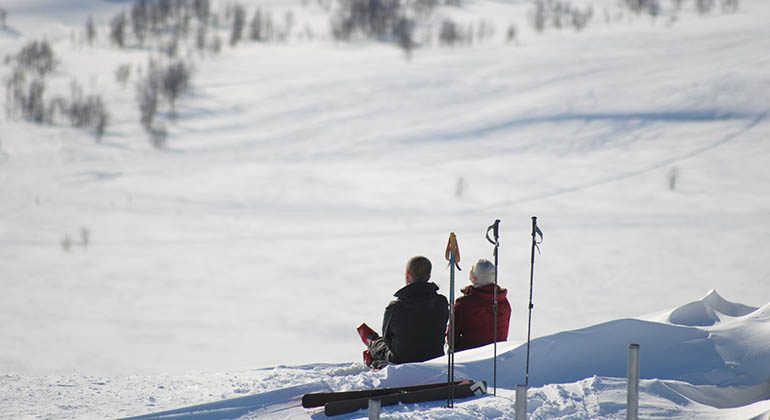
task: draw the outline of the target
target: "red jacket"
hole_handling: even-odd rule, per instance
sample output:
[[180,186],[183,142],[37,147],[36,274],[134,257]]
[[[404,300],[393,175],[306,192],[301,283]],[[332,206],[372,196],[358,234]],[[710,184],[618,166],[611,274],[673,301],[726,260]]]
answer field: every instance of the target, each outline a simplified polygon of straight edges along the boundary
[[[461,290],[464,295],[456,300],[455,307],[455,350],[459,351],[489,344],[494,342],[494,315],[493,306],[495,285],[491,284],[477,288],[468,286]],[[498,287],[497,297],[498,303],[498,318],[497,341],[506,341],[508,335],[511,307],[506,297],[507,289],[502,289]]]

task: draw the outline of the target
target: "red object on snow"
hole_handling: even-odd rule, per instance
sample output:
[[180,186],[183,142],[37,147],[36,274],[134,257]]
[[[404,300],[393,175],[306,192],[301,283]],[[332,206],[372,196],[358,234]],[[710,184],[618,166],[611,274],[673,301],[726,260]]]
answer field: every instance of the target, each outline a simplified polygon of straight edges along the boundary
[[365,363],[367,366],[371,366],[373,361],[373,359],[369,350],[368,349],[363,351],[363,359]]
[[357,331],[363,342],[367,347],[376,339],[380,336],[366,324],[363,323],[357,327]]

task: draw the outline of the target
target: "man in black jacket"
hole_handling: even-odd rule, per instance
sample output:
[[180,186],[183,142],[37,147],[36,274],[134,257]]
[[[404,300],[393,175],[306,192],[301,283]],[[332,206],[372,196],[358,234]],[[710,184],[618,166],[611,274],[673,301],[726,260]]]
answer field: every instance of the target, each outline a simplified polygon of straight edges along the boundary
[[374,331],[364,335],[372,360],[369,364],[373,367],[380,368],[390,363],[396,364],[429,360],[444,355],[445,335],[449,312],[448,300],[444,296],[437,293],[438,287],[435,283],[429,282],[432,265],[426,257],[418,256],[410,259],[406,268],[406,285],[393,295],[397,298],[386,307],[382,326],[383,336],[379,337]]

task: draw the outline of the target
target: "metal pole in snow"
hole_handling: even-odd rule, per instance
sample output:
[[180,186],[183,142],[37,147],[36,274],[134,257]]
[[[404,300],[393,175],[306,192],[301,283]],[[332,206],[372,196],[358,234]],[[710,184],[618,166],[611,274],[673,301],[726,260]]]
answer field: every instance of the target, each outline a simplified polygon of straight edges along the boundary
[[537,248],[539,252],[537,237],[539,235],[542,243],[542,239],[543,235],[537,225],[537,217],[532,216],[532,232],[531,261],[530,284],[529,304],[528,307],[529,311],[527,344],[526,367],[525,386],[528,386],[529,373],[530,355],[531,322],[532,318],[532,310],[534,306],[532,301],[533,297],[533,287],[534,271],[535,251]]
[[380,420],[381,406],[381,401],[378,399],[368,399],[368,420]]
[[448,350],[449,366],[449,375],[448,379],[449,387],[448,407],[452,409],[454,401],[454,389],[453,385],[454,381],[454,350],[455,320],[454,297],[455,274],[454,270],[455,260],[455,255],[453,251],[450,255],[450,329]]
[[526,420],[527,414],[527,385],[517,385],[515,392],[515,420]]
[[447,407],[453,408],[454,400],[454,369],[455,329],[455,312],[454,303],[455,267],[460,270],[459,264],[460,259],[459,248],[457,242],[456,235],[451,231],[445,253],[445,258],[449,261],[450,267],[450,289],[449,316],[448,353],[448,383],[449,389],[447,403]]
[[639,344],[630,344],[629,346],[627,378],[627,420],[638,420],[639,387],[639,364],[640,348]]
[[[494,250],[495,278],[494,299],[493,304],[494,322],[493,345],[494,349],[493,364],[493,389],[494,387],[493,395],[496,396],[496,372],[497,362],[496,358],[497,354],[498,322],[498,261],[499,235],[499,226],[500,220],[496,219],[494,223],[488,227],[486,235],[487,240],[494,245]],[[494,240],[489,237],[490,230],[493,232]]]

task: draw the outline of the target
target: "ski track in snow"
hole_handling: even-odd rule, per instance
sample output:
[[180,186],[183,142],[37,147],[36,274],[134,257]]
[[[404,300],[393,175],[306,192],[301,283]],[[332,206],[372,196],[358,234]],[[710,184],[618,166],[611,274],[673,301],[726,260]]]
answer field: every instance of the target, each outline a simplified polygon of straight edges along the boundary
[[[742,135],[762,122],[769,111],[765,111],[750,121],[747,125],[732,133],[712,143],[698,148],[684,154],[675,156],[656,162],[637,170],[613,175],[600,180],[592,181],[583,184],[565,187],[553,191],[496,204],[482,210],[485,211],[505,209],[511,206],[553,197],[565,194],[579,192],[586,189],[610,183],[617,182],[663,168],[670,167],[687,159],[695,157],[701,154],[712,150]],[[663,121],[691,121],[738,120],[747,119],[745,115],[725,116],[721,115],[717,117],[713,113],[697,114],[684,114],[680,115],[674,114],[611,116],[569,116],[564,120],[581,120],[586,122],[599,119],[610,119],[633,120],[637,119]],[[563,117],[557,117],[556,120],[563,120]],[[538,122],[547,122],[547,118]],[[475,210],[471,212],[478,212],[483,211]]]

